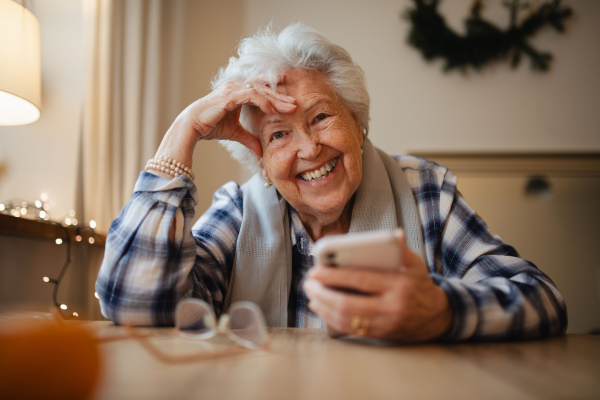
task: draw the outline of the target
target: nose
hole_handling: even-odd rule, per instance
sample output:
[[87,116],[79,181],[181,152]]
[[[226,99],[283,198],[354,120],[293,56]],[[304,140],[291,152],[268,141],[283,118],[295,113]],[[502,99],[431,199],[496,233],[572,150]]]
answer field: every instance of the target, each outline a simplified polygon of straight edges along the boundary
[[297,154],[299,158],[310,160],[316,159],[320,153],[323,146],[320,144],[319,135],[315,133],[311,133],[310,131],[306,131],[299,135],[298,151]]

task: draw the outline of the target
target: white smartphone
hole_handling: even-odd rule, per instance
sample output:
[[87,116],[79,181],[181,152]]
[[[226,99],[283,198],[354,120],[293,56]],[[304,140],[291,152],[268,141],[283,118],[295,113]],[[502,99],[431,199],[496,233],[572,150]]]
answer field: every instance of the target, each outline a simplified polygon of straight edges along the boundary
[[394,232],[384,231],[375,231],[355,234],[327,236],[317,241],[313,249],[313,255],[315,259],[315,265],[319,265],[333,267],[342,267],[373,268],[387,270],[397,270],[400,268],[401,256],[401,248],[398,238]]

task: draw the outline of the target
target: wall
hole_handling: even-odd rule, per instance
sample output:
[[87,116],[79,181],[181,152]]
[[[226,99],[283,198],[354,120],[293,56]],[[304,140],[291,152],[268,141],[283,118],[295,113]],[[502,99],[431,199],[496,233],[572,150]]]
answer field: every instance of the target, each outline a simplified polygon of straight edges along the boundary
[[17,197],[31,201],[40,198],[41,193],[47,193],[50,207],[50,216],[54,219],[59,219],[75,208],[75,184],[76,180],[82,105],[84,68],[82,4],[81,0],[55,0],[51,1],[29,0],[27,5],[39,20],[41,41],[42,91],[42,107],[40,119],[30,125],[11,127],[0,126],[0,203]]
[[514,246],[523,258],[531,261],[554,281],[566,301],[569,321],[568,333],[584,333],[600,329],[600,261],[595,252],[600,240],[600,212],[598,206],[600,195],[600,177],[551,177],[547,178],[552,190],[552,196],[546,199],[532,198],[524,195],[524,189],[527,181],[527,177],[480,177],[458,175],[458,187],[470,206],[474,208],[494,233],[499,235],[505,242]]

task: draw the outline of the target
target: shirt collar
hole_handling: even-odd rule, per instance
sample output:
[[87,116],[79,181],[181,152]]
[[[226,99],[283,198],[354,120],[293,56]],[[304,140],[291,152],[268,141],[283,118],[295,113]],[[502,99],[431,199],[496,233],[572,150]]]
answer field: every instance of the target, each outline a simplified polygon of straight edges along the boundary
[[300,253],[306,256],[308,256],[312,254],[314,243],[310,237],[303,224],[298,213],[294,208],[290,206],[290,215],[291,219],[290,230],[290,234],[293,246],[297,246]]

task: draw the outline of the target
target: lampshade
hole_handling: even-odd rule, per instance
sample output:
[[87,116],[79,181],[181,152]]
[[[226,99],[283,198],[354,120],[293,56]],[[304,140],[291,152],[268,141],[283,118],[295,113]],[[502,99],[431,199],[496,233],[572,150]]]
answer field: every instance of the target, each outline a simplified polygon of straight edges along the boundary
[[29,10],[12,0],[0,0],[0,125],[21,125],[31,123],[39,119],[41,104],[40,37],[38,20]]

